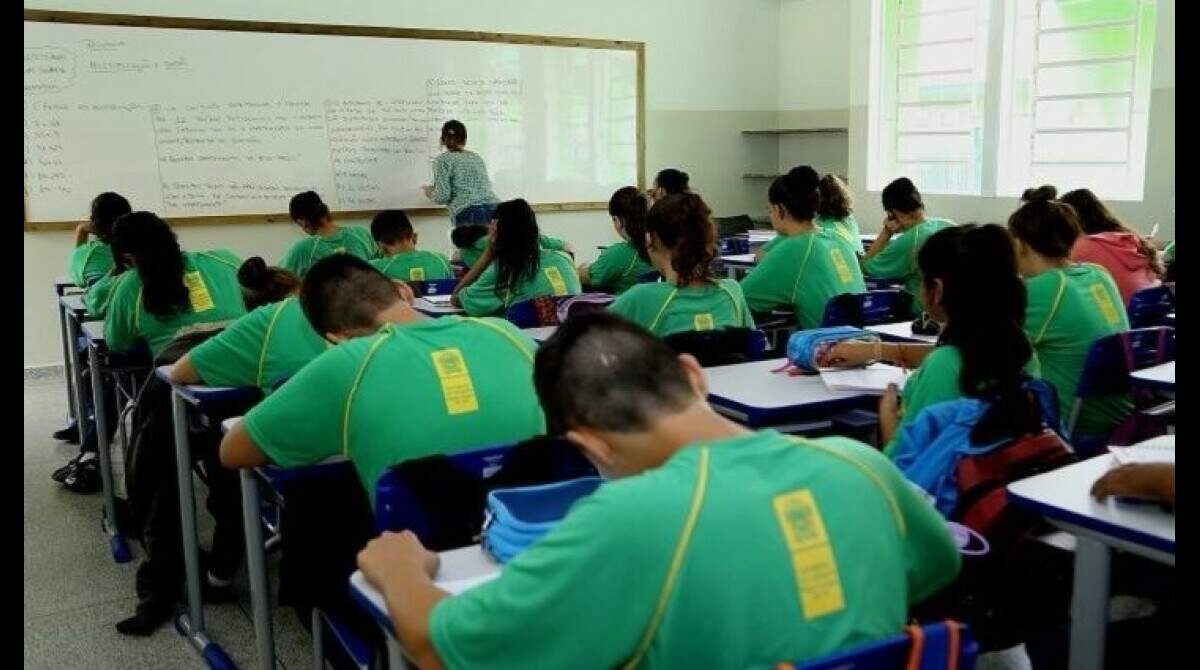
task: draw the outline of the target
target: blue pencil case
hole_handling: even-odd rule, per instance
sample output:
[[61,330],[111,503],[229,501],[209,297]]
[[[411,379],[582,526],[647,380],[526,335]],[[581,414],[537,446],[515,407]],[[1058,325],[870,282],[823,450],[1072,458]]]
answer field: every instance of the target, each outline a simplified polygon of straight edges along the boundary
[[818,367],[816,361],[822,353],[837,343],[845,341],[878,342],[881,338],[876,334],[862,329],[846,326],[839,326],[798,331],[792,334],[788,341],[786,357],[791,365],[806,371],[816,371]]
[[565,481],[533,486],[493,490],[487,497],[487,518],[484,525],[482,542],[485,549],[502,564],[507,562],[540,539],[565,517],[572,504],[594,492],[604,480],[598,477],[587,477]]

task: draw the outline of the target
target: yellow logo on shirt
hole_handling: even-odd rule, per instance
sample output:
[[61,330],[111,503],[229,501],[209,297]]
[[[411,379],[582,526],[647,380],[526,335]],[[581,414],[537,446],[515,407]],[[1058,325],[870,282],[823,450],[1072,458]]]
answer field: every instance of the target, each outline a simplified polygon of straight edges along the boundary
[[189,295],[189,299],[193,312],[201,312],[213,309],[215,304],[205,283],[199,271],[186,272],[184,278],[184,282],[188,290]]
[[431,357],[442,388],[448,414],[453,415],[473,412],[479,409],[478,401],[470,374],[462,354],[458,348],[449,348],[432,352]]
[[836,249],[830,249],[830,257],[841,283],[846,284],[851,282],[853,278],[851,271],[840,250]]
[[791,557],[805,618],[812,619],[843,610],[845,605],[843,589],[835,557],[816,501],[809,489],[803,489],[775,496],[773,505]]
[[557,267],[545,267],[543,271],[554,291],[554,294],[559,296],[568,294],[566,284],[560,271]]
[[424,281],[426,278],[425,269],[421,267],[410,268],[409,275],[409,279],[412,281]]
[[705,330],[712,330],[715,326],[714,318],[711,313],[694,314],[694,330],[700,331]]
[[1102,284],[1092,284],[1089,289],[1096,304],[1106,320],[1110,325],[1114,325],[1118,324],[1120,320],[1120,316],[1108,292]]

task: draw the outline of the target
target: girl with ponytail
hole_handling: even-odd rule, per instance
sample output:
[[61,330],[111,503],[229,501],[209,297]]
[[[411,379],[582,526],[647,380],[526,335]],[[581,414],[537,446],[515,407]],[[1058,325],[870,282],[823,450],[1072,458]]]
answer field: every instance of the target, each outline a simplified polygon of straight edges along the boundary
[[645,220],[648,206],[646,196],[634,186],[627,186],[616,191],[610,199],[608,209],[616,233],[621,237],[621,241],[604,249],[594,263],[582,264],[578,268],[581,281],[585,286],[614,294],[622,293],[637,283],[642,275],[654,271],[645,247]]
[[653,266],[664,278],[663,282],[637,284],[621,295],[609,309],[662,337],[680,332],[710,330],[728,327],[754,328],[753,320],[740,286],[731,279],[714,280],[710,268],[717,254],[716,231],[709,208],[698,194],[684,193],[664,196],[656,202],[646,215],[644,236],[646,252]]
[[765,312],[778,308],[792,308],[801,328],[815,328],[821,325],[826,305],[831,298],[844,293],[858,294],[866,291],[862,273],[853,252],[843,243],[820,231],[815,223],[820,202],[818,173],[809,166],[799,166],[774,181],[768,191],[769,209],[772,226],[779,235],[778,241],[761,261],[741,282],[749,307],[756,312]]

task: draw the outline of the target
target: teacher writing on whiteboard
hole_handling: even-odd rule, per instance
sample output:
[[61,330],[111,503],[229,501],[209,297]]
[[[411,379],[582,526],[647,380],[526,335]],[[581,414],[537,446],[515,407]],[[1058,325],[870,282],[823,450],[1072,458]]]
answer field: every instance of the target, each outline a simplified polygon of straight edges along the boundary
[[456,120],[450,120],[443,125],[439,142],[446,150],[433,161],[433,184],[422,186],[426,196],[438,204],[445,204],[449,210],[453,226],[489,224],[498,201],[494,194],[484,161],[479,155],[466,149],[467,131],[464,124]]

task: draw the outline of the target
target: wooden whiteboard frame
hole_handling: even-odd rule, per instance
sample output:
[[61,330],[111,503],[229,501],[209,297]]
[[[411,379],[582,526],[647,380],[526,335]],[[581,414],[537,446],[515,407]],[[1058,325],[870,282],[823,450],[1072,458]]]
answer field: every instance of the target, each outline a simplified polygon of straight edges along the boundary
[[[33,9],[24,9],[23,21],[38,22],[175,29],[398,38],[497,43],[633,51],[636,55],[636,113],[637,187],[645,189],[645,46],[644,42],[505,33],[324,24],[293,23],[81,12]],[[217,225],[292,222],[288,213],[266,213],[262,214],[172,217],[167,220],[173,225]],[[607,209],[607,202],[563,202],[533,204],[533,210],[540,212],[589,211]],[[85,220],[37,222],[28,222],[26,206],[24,231],[64,230],[73,228]],[[334,219],[350,219],[371,218],[378,210],[333,211]],[[424,207],[404,210],[414,216],[446,215],[445,207]]]

